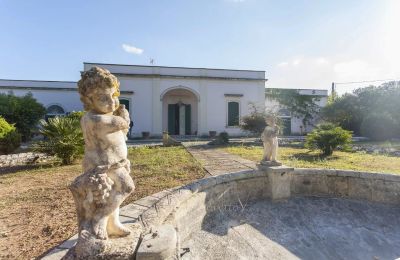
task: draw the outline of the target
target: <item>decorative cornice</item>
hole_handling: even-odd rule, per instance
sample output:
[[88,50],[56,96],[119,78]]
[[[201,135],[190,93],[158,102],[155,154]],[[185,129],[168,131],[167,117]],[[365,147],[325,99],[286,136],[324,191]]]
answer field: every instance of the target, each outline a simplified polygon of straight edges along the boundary
[[[34,87],[16,86],[0,86],[0,89],[19,90],[30,90],[35,91],[33,90],[50,91],[66,91],[77,92],[77,88],[68,88],[50,87]],[[134,91],[120,91],[121,94],[134,94]]]
[[244,78],[226,77],[220,77],[200,76],[191,76],[171,75],[151,74],[137,74],[121,73],[117,73],[113,72],[112,74],[116,75],[117,76],[131,77],[144,78],[164,78],[185,79],[200,79],[219,80],[223,80],[244,81],[261,81],[265,82],[269,79]]

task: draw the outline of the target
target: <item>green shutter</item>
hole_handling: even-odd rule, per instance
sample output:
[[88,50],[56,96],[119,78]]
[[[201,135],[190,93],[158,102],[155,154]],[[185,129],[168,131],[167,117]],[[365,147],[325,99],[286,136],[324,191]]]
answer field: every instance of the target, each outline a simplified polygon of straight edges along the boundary
[[191,133],[191,105],[189,104],[187,105],[185,105],[185,133],[186,135],[190,135]]
[[238,126],[239,124],[239,103],[237,102],[228,102],[228,126]]
[[169,104],[168,107],[168,133],[173,135],[174,133],[175,135],[175,105],[173,104]]
[[125,107],[129,112],[129,107],[130,109],[129,104],[129,100],[124,99],[120,99],[119,101],[121,105],[122,104],[126,106]]
[[291,135],[291,118],[281,118],[281,123],[282,121],[283,128],[281,132],[284,136],[288,136]]

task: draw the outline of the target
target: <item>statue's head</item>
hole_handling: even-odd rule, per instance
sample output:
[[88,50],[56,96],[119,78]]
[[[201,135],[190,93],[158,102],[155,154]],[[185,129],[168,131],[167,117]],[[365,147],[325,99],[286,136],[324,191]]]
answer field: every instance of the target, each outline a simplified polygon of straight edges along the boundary
[[276,123],[276,116],[272,114],[268,114],[265,118],[265,121],[268,126],[274,126]]
[[93,111],[100,114],[105,114],[110,113],[116,110],[119,106],[119,102],[118,98],[120,94],[119,89],[119,83],[118,79],[107,70],[99,67],[93,67],[89,70],[81,73],[81,80],[78,81],[78,89],[80,96],[80,98],[84,105],[84,109],[87,111]]

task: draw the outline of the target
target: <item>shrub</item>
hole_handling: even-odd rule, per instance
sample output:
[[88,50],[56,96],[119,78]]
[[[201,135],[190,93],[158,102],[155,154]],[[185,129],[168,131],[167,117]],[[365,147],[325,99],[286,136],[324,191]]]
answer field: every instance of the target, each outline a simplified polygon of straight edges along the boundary
[[228,144],[229,142],[229,134],[226,132],[221,132],[216,139],[215,139],[208,144],[213,145],[221,145]]
[[330,123],[325,123],[319,125],[312,131],[307,135],[305,147],[312,150],[321,150],[325,156],[331,155],[336,148],[341,145],[344,149],[348,148],[351,141],[352,135],[351,131],[344,130],[340,127]]
[[21,140],[21,136],[13,125],[9,124],[4,118],[0,117],[0,153],[4,153],[7,154],[12,152],[20,146]]
[[15,126],[22,135],[22,140],[29,140],[30,138],[31,132],[36,126],[38,122],[46,113],[46,109],[39,103],[33,97],[31,93],[28,93],[27,95],[20,97],[15,96],[11,94],[0,94],[0,114],[10,123],[15,124]]
[[41,120],[40,123],[41,128],[40,133],[44,135],[47,140],[38,142],[34,145],[34,150],[56,156],[62,160],[62,164],[70,164],[78,157],[83,154],[84,150],[84,141],[78,117],[56,117],[54,118],[49,118],[49,121]]
[[366,137],[371,138],[369,139],[380,141],[387,140],[391,138],[396,136],[397,131],[399,130],[397,125],[395,121],[387,114],[372,114],[365,117],[361,125],[361,134]]
[[66,116],[68,118],[76,119],[80,121],[83,116],[85,113],[85,111],[73,111]]
[[229,134],[226,132],[221,132],[218,137],[219,140],[221,144],[228,144],[229,142]]
[[266,126],[265,118],[266,116],[266,112],[261,111],[253,104],[252,103],[250,108],[252,111],[247,115],[242,117],[241,119],[240,128],[245,131],[248,131],[254,134],[258,134],[258,135],[262,133]]

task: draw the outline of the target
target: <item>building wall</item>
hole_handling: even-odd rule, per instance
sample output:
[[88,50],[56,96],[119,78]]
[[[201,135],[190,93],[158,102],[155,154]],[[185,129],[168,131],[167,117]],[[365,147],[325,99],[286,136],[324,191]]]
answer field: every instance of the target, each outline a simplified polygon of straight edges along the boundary
[[[4,80],[0,80],[0,93],[7,93],[11,92],[17,96],[21,96],[25,95],[30,92],[36,100],[42,104],[47,108],[51,105],[58,105],[62,107],[65,112],[77,111],[81,111],[83,107],[80,101],[78,91],[67,91],[62,89],[69,88],[77,88],[76,82],[64,82],[44,81]],[[42,88],[40,87],[51,88],[53,90],[39,90],[34,88]],[[30,89],[23,89],[23,87],[28,88]]]
[[[85,71],[97,65],[107,69],[118,77],[121,83],[121,90],[133,91],[131,108],[132,107],[131,115],[134,122],[134,126],[133,131],[134,135],[139,135],[143,131],[149,131],[153,135],[160,135],[165,127],[162,117],[166,115],[162,103],[162,96],[169,91],[175,89],[186,89],[190,91],[198,97],[197,122],[198,135],[208,135],[209,131],[215,131],[220,132],[225,131],[232,135],[240,135],[245,134],[237,127],[227,127],[227,100],[230,99],[224,94],[239,94],[243,96],[239,98],[240,106],[240,117],[249,114],[249,105],[251,102],[263,107],[264,103],[265,73],[256,71],[237,71],[225,70],[181,68],[136,66],[106,65],[108,64],[91,64],[85,63]],[[164,76],[173,75],[187,76],[187,78],[162,77]],[[241,80],[237,79],[244,77],[261,80]],[[226,77],[236,78],[235,80],[223,79]],[[131,75],[128,73],[134,73],[137,75]],[[206,77],[217,77],[217,79]],[[147,78],[146,75],[153,75]],[[143,74],[142,77],[137,74]]]
[[[121,99],[129,100],[130,115],[134,125],[132,129],[134,136],[140,136],[142,132],[147,131],[154,135],[161,135],[165,127],[163,120],[165,108],[163,108],[162,96],[170,90],[177,89],[185,89],[191,91],[197,98],[197,108],[196,115],[191,118],[196,121],[192,125],[192,129],[197,129],[198,135],[208,135],[209,131],[227,132],[231,135],[240,135],[245,134],[237,127],[227,127],[227,100],[237,100],[240,104],[240,117],[249,114],[249,104],[253,103],[264,109],[265,83],[265,72],[261,71],[230,70],[216,69],[163,67],[151,66],[131,66],[84,63],[84,70],[88,70],[95,65],[108,69],[119,78],[121,93]],[[67,112],[83,110],[77,89],[77,82],[32,81],[0,80],[0,93],[6,93],[12,90],[15,95],[24,95],[29,92],[41,103],[47,108],[51,105],[60,105]],[[129,95],[125,92],[134,92]]]
[[[309,132],[313,129],[313,125],[307,125],[305,129],[302,121],[303,118],[296,117],[291,115],[291,133],[295,135],[305,134]],[[303,95],[310,95],[319,96],[319,101],[316,102],[320,108],[324,107],[327,103],[328,98],[327,94],[327,90],[318,90],[306,89],[302,89],[298,92]],[[274,100],[267,96],[265,100],[265,106],[267,111],[272,111],[279,114],[278,111],[281,109],[285,109],[278,102]],[[320,121],[319,115],[317,113],[312,121],[312,124],[315,125]]]

